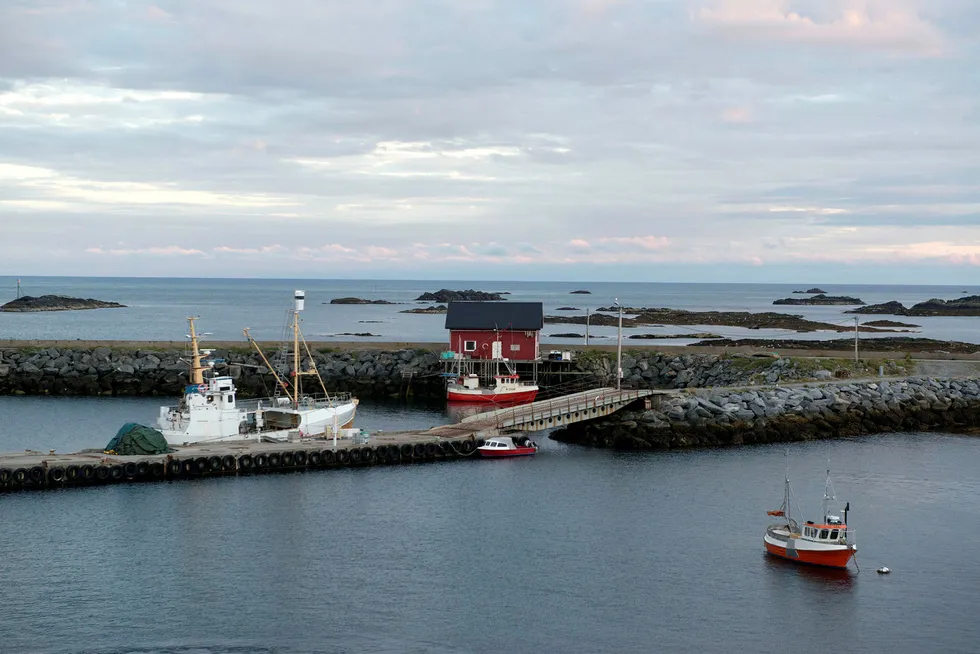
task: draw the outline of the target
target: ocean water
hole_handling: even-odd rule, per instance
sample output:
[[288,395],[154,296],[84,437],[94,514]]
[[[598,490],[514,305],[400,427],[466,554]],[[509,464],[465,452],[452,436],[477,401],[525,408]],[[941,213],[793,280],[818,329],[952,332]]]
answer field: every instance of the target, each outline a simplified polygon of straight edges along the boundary
[[[520,460],[454,462],[0,495],[0,652],[160,652],[185,654],[297,652],[757,652],[786,647],[796,651],[976,652],[980,633],[974,610],[980,598],[980,562],[973,553],[980,498],[980,439],[943,434],[890,434],[859,439],[655,454],[625,454],[567,446],[539,437],[540,454]],[[767,510],[779,506],[786,460],[797,497],[808,517],[818,510],[828,458],[840,500],[850,502],[860,571],[837,572],[799,567],[765,556],[762,545]],[[73,398],[0,398],[0,450],[99,445],[125,420],[155,415],[156,401]],[[374,429],[423,426],[447,419],[437,407],[365,403],[360,417]],[[886,577],[873,572],[883,564],[894,570]]]
[[[295,288],[305,289],[307,297],[303,331],[311,341],[414,342],[445,343],[444,315],[410,315],[399,311],[429,304],[414,302],[421,293],[447,288],[507,292],[511,301],[543,301],[546,314],[577,315],[611,304],[618,298],[624,306],[657,306],[692,310],[771,311],[799,314],[811,319],[847,326],[853,325],[853,316],[843,313],[848,307],[773,307],[772,300],[792,296],[792,290],[806,290],[806,285],[768,284],[692,284],[431,281],[104,278],[22,278],[25,295],[58,294],[120,302],[127,308],[53,313],[0,313],[0,340],[129,340],[183,342],[187,316],[201,316],[200,327],[218,340],[243,340],[242,329],[249,326],[258,340],[279,340]],[[820,287],[832,294],[856,296],[869,304],[897,300],[908,305],[935,297],[952,300],[966,293],[980,294],[979,287],[827,285]],[[624,339],[635,333],[682,335],[706,331],[732,338],[778,337],[812,339],[849,337],[847,333],[821,332],[800,334],[779,330],[751,330],[735,327],[666,325],[624,330]],[[916,336],[980,343],[980,318],[931,317],[899,320],[922,325]],[[543,343],[568,346],[581,341],[550,336],[556,333],[585,333],[582,325],[545,325]],[[328,305],[330,299],[351,296],[399,303],[394,305]],[[616,327],[591,327],[592,342],[615,344]],[[14,298],[16,286],[13,277],[0,277],[0,304]],[[657,342],[678,345],[694,342],[690,337]],[[577,289],[591,290],[591,295],[570,294]],[[575,307],[578,311],[555,311],[562,306]],[[371,333],[366,338],[344,334]]]

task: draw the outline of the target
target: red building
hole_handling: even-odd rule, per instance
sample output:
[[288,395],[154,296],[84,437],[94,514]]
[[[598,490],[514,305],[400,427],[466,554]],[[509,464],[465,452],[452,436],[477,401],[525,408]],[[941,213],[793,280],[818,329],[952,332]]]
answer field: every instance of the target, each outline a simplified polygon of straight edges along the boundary
[[533,361],[539,359],[539,335],[543,325],[543,305],[539,302],[460,302],[449,302],[445,325],[450,332],[450,349],[458,355],[467,358],[487,360],[497,358],[513,361]]

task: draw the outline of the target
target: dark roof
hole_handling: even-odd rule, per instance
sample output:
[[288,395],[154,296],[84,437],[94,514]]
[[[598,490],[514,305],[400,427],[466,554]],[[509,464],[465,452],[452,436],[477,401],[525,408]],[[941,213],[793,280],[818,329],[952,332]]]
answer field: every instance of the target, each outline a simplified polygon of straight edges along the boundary
[[541,302],[513,302],[509,301],[497,302],[455,301],[449,303],[445,323],[446,329],[500,330],[529,331],[541,330],[543,326],[543,306]]

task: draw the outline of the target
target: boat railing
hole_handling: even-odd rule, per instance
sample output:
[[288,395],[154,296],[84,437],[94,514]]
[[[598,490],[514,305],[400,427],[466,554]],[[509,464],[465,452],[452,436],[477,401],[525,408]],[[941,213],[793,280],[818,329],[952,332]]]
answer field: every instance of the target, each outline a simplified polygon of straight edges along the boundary
[[[322,408],[350,403],[354,399],[351,393],[336,393],[328,396],[320,395],[302,395],[299,399],[299,408],[304,409]],[[284,409],[293,407],[292,397],[270,397],[237,401],[237,407],[242,410],[251,411],[262,409]]]

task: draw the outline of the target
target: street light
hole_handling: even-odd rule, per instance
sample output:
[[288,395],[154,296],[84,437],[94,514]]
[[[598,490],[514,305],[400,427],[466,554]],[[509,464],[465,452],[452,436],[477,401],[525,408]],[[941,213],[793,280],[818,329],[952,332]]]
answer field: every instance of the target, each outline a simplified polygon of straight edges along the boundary
[[618,329],[617,352],[617,370],[616,389],[621,390],[622,370],[621,362],[622,356],[622,322],[623,308],[616,297],[615,299],[615,305],[618,309]]

